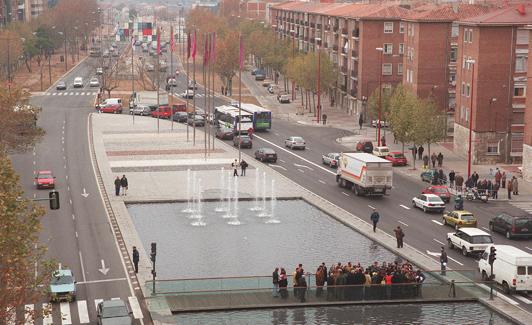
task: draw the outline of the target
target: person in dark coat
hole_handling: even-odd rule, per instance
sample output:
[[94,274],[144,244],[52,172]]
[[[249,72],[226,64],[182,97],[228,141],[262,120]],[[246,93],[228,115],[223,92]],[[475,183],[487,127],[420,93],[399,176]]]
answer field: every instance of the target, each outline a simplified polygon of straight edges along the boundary
[[362,114],[359,115],[359,120],[358,120],[360,131],[362,128],[363,122],[363,118]]
[[279,292],[282,298],[286,299],[288,296],[288,291],[287,289],[288,285],[288,281],[286,271],[284,268],[281,268],[281,272],[279,276]]
[[397,226],[397,227],[394,231],[397,242],[397,248],[402,248],[403,246],[403,239],[405,235],[401,227],[399,226]]
[[495,182],[495,184],[493,184],[492,198],[494,199],[498,199],[498,191],[500,187],[500,183]]
[[301,271],[301,275],[298,280],[298,284],[299,298],[302,303],[306,301],[306,297],[307,283],[302,269]]
[[380,216],[378,212],[377,213],[376,208],[373,208],[373,211],[370,217],[371,220],[373,224],[373,232],[376,232],[377,224],[380,218]]
[[475,170],[471,176],[473,182],[472,187],[476,187],[479,179],[479,176],[477,172]]
[[412,155],[414,160],[418,159],[417,158],[418,149],[415,145],[411,148],[412,152]]
[[273,291],[272,292],[273,297],[278,297],[279,295],[279,269],[280,268],[276,267],[272,274]]
[[244,160],[242,160],[240,164],[241,170],[241,175],[239,176],[245,176],[246,174],[246,170],[248,166],[248,163]]
[[508,199],[511,200],[511,198],[513,190],[513,183],[511,179],[509,182],[508,180],[507,187],[506,185],[508,195]]
[[454,171],[455,170],[451,170],[449,173],[449,184],[451,188],[454,188],[455,182],[455,175],[456,175]]
[[437,156],[438,167],[442,167],[443,162],[443,158],[444,158],[442,153],[440,151],[439,154]]
[[316,292],[316,296],[319,297],[321,296],[323,291],[323,287],[325,283],[326,275],[325,271],[326,272],[323,268],[323,265],[319,265],[315,275],[315,280],[317,289]]
[[421,144],[417,150],[418,156],[418,160],[421,160],[423,156],[424,148]]
[[125,175],[124,174],[120,181],[122,190],[122,195],[127,195],[128,185],[128,181]]
[[117,176],[114,182],[115,188],[115,194],[116,196],[120,196],[121,181],[119,176]]
[[235,159],[231,166],[232,166],[233,170],[233,175],[234,177],[238,177],[238,168],[239,164],[237,159]]
[[441,271],[441,275],[445,276],[446,274],[446,269],[448,261],[447,253],[446,252],[444,247],[442,245],[441,250],[440,259]]
[[428,168],[429,163],[429,159],[428,155],[424,155],[423,158],[423,168]]
[[445,184],[445,175],[442,168],[438,172],[439,184]]
[[460,175],[456,176],[455,177],[455,186],[457,190],[462,191],[462,188],[464,180],[462,176]]
[[133,246],[132,256],[133,260],[134,267],[135,271],[135,273],[138,273],[139,254],[139,253],[136,247],[137,246]]
[[436,164],[437,157],[435,153],[432,153],[431,157],[430,157],[432,164],[432,168],[435,168],[435,164]]
[[506,174],[503,170],[501,177],[501,188],[503,188],[504,189],[506,185]]

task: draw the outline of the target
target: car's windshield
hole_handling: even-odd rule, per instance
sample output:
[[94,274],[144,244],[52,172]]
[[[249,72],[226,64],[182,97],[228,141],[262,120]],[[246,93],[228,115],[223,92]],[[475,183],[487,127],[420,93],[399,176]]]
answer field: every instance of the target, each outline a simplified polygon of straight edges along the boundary
[[66,275],[62,275],[64,276],[53,276],[51,280],[51,284],[54,285],[58,285],[69,284],[73,283],[73,279],[72,276]]
[[303,138],[301,137],[293,137],[292,140],[295,141],[303,141]]
[[102,311],[102,317],[104,318],[108,318],[121,317],[128,316],[128,312],[126,308],[123,306],[118,306],[116,307],[104,307]]
[[39,174],[38,177],[40,179],[48,179],[52,178],[52,175],[48,173],[43,173],[45,174]]
[[272,149],[266,148],[267,149],[263,149],[263,152],[266,154],[273,154],[276,152]]
[[467,221],[474,221],[475,219],[473,215],[471,214],[462,214],[461,217],[462,220]]
[[245,140],[250,140],[249,136],[240,136],[239,138],[242,140],[247,141]]
[[476,244],[484,244],[491,243],[493,242],[491,236],[487,235],[480,235],[476,236],[472,236],[471,239],[471,243]]

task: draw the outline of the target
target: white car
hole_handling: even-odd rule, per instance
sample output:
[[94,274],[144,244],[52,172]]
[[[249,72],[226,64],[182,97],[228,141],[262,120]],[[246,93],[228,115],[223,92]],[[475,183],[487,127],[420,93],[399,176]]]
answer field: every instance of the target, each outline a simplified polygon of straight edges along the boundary
[[[377,120],[372,120],[371,125],[376,128],[379,123],[379,122],[378,118]],[[388,122],[386,121],[380,121],[381,127],[382,128],[388,127]]]
[[443,200],[437,195],[433,194],[420,194],[412,199],[413,207],[419,208],[426,212],[430,211],[443,212],[445,208],[445,204]]
[[290,103],[290,96],[287,94],[279,94],[278,97],[278,101],[281,103]]
[[150,64],[146,64],[145,68],[147,69],[145,70],[150,72],[155,70],[154,65]]
[[190,80],[188,84],[188,89],[193,90],[193,89],[197,89],[197,84],[194,80]]
[[303,150],[305,150],[306,145],[305,141],[302,137],[296,136],[291,136],[285,140],[285,146],[290,148],[291,149],[299,148]]
[[490,246],[494,243],[490,234],[480,229],[476,228],[461,228],[454,233],[448,233],[447,236],[448,248],[456,248],[461,250],[463,255],[466,256],[470,254],[478,253],[479,254],[483,252]]
[[174,78],[169,78],[167,82],[167,84],[171,87],[177,87],[177,80]]
[[100,86],[99,81],[97,78],[91,78],[89,82],[89,86],[92,87],[98,87]]
[[373,148],[373,155],[383,158],[389,154],[389,148],[386,146],[380,146]]
[[194,90],[190,89],[186,89],[188,90],[185,90],[185,92],[181,94],[181,97],[184,98],[193,99],[194,97]]
[[82,77],[77,77],[74,79],[73,86],[75,88],[83,88],[83,81]]
[[103,73],[103,68],[99,67],[96,69],[96,75],[102,75]]
[[338,153],[329,153],[325,155],[322,155],[322,163],[329,166],[334,168],[338,167],[339,160],[340,158],[340,154]]

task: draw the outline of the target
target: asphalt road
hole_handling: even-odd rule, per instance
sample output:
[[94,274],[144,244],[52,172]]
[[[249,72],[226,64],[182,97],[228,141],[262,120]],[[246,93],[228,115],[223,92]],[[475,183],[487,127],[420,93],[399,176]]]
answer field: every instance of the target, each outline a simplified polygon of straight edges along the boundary
[[[77,280],[77,301],[71,303],[53,304],[52,309],[52,317],[44,319],[43,323],[68,324],[69,320],[74,324],[96,321],[96,304],[103,299],[120,298],[126,302],[135,296],[110,225],[97,185],[90,155],[88,137],[88,114],[94,110],[93,103],[95,97],[88,85],[88,81],[94,74],[95,58],[89,58],[75,68],[62,79],[67,83],[68,90],[55,92],[55,86],[51,87],[50,92],[62,93],[62,95],[47,95],[32,97],[32,103],[43,108],[37,123],[47,132],[44,138],[36,147],[33,152],[13,156],[14,167],[21,176],[21,181],[28,197],[32,198],[47,197],[48,191],[35,189],[33,175],[39,170],[52,170],[56,179],[56,189],[60,194],[60,210],[48,210],[42,221],[43,229],[40,238],[48,247],[48,257],[57,261],[64,268],[71,268]],[[73,89],[72,85],[74,78],[79,76],[83,77],[85,84],[83,89]],[[28,302],[39,313],[46,301]],[[61,312],[64,318],[59,322]],[[138,306],[132,305],[133,310]],[[136,319],[137,324],[142,322]]]

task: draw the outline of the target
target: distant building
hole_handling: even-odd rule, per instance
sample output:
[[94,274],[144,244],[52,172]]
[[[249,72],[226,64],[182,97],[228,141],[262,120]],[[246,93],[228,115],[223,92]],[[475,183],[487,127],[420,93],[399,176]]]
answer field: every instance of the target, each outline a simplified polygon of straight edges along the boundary
[[23,11],[24,9],[24,20],[26,21],[30,21],[32,20],[44,12],[48,7],[48,1],[46,0],[24,0]]
[[[522,160],[523,174],[523,178],[529,182],[532,182],[532,60],[527,60],[528,62],[526,64],[528,78],[526,90],[526,105],[523,124],[524,124],[523,155]],[[532,53],[532,27],[527,26],[529,44],[528,47],[528,53]]]

